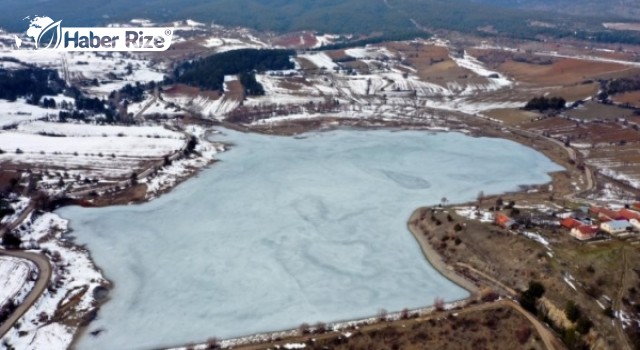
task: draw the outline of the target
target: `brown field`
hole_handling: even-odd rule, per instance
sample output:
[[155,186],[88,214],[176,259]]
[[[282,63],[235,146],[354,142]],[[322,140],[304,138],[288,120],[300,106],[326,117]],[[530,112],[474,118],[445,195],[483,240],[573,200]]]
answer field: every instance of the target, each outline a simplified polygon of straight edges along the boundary
[[304,32],[299,32],[291,33],[277,37],[272,41],[274,45],[288,47],[305,48],[309,48],[313,47],[317,44],[317,40],[315,34],[306,31]]
[[615,102],[624,104],[628,104],[635,107],[640,107],[640,91],[633,91],[635,92],[630,92],[614,96],[613,99]]
[[446,81],[457,81],[466,79],[470,76],[476,77],[469,71],[457,66],[453,60],[449,57],[449,50],[444,47],[420,44],[400,43],[390,43],[385,46],[391,51],[400,53],[407,58],[404,62],[417,70],[417,74],[422,80],[431,82]]
[[490,117],[502,121],[506,125],[513,126],[522,124],[530,122],[539,117],[538,113],[516,109],[504,108],[506,109],[497,109],[486,112],[485,114]]
[[302,57],[296,57],[295,60],[299,63],[302,70],[314,70],[319,69],[310,61]]
[[21,175],[20,171],[15,169],[15,165],[2,163],[0,161],[0,191],[2,191],[9,186],[12,180],[19,180]]
[[279,81],[278,87],[292,91],[297,91],[304,87],[308,87],[313,86],[313,84],[305,79],[306,78],[298,77],[289,77],[283,79]]
[[412,350],[425,349],[514,349],[523,348],[535,350],[546,348],[530,322],[522,315],[510,308],[498,305],[493,306],[489,304],[486,308],[478,308],[474,311],[443,314],[426,319],[407,319],[391,322],[384,322],[359,329],[352,329],[341,332],[312,334],[274,343],[237,347],[242,350],[255,350],[272,349],[276,346],[283,346],[288,343],[306,344],[306,349],[335,349],[340,350],[363,349],[379,350],[394,349]]
[[592,123],[586,124],[558,117],[552,117],[534,121],[530,123],[522,125],[523,129],[534,130],[540,132],[546,132],[555,137],[569,137],[572,143],[593,146],[611,145],[618,144],[622,142],[631,143],[635,143],[640,142],[640,132],[614,122]]
[[227,88],[228,90],[225,94],[225,98],[233,99],[236,100],[240,100],[244,99],[244,89],[242,85],[239,80],[234,80],[236,81],[231,81],[226,83]]
[[577,84],[589,79],[603,75],[627,70],[629,68],[621,64],[596,62],[573,59],[560,59],[556,62],[549,65],[539,65],[510,61],[501,64],[498,69],[509,76],[514,78],[519,81],[536,85],[544,85],[548,86],[561,85],[563,86]]
[[541,132],[548,131],[554,131],[557,133],[566,133],[571,131],[576,128],[576,122],[564,118],[556,117],[547,118],[536,120],[523,126],[523,128],[528,130]]
[[184,84],[176,84],[163,92],[170,95],[174,94],[177,95],[198,96],[198,95],[207,97],[214,100],[221,97],[220,91],[202,90],[196,87],[189,86]]
[[346,68],[350,68],[362,73],[362,74],[366,74],[368,73],[370,68],[369,64],[366,63],[360,60],[355,60],[357,61],[353,61],[342,63],[342,66]]
[[332,50],[328,51],[324,51],[325,54],[335,61],[337,60],[349,58],[351,56],[348,56],[345,52],[345,50]]
[[544,91],[550,95],[562,97],[566,100],[571,102],[574,101],[583,100],[589,97],[594,96],[598,93],[599,87],[597,83],[591,83],[587,84],[578,84],[556,88],[550,88]]
[[613,162],[622,165],[627,165],[640,164],[640,153],[639,149],[637,145],[630,144],[630,145],[619,146],[614,149],[607,147],[601,147],[590,150],[590,158]]
[[633,110],[617,107],[619,106],[609,105],[593,102],[588,102],[576,109],[570,110],[565,113],[571,118],[582,120],[616,120],[622,118],[627,118],[633,115]]

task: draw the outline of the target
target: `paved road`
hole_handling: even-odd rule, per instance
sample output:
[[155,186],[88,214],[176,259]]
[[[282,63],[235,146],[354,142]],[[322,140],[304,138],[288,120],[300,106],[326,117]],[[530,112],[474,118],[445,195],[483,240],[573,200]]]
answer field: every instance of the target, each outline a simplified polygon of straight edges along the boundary
[[47,258],[40,254],[18,251],[11,251],[0,249],[0,255],[4,255],[28,260],[34,263],[38,268],[38,278],[33,288],[27,297],[19,307],[14,312],[0,327],[0,338],[4,336],[13,326],[23,316],[42,294],[47,287],[51,278],[52,271],[51,266]]

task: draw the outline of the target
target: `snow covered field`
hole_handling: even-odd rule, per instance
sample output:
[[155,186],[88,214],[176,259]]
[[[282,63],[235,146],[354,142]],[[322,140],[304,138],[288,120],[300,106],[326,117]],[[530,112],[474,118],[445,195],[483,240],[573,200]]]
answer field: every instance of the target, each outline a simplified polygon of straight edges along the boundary
[[26,103],[22,98],[12,102],[0,98],[0,129],[26,121],[38,120],[39,119],[51,117],[57,117],[59,111],[55,109],[46,109]]
[[133,349],[175,345],[214,337],[229,337],[296,327],[302,322],[333,321],[371,316],[383,307],[391,311],[430,305],[436,296],[452,300],[464,298],[468,293],[443,278],[427,263],[413,237],[405,230],[407,217],[420,205],[437,203],[444,195],[453,202],[471,200],[482,189],[488,194],[517,189],[523,183],[543,183],[550,179],[546,172],[560,169],[539,153],[505,140],[467,137],[459,133],[431,134],[422,132],[360,131],[340,131],[308,134],[302,139],[243,134],[226,130],[214,139],[236,143],[232,150],[219,156],[223,161],[164,196],[145,205],[96,209],[66,207],[58,213],[70,219],[79,244],[87,244],[96,262],[115,283],[114,292],[89,330],[105,329],[105,333],[97,337],[85,336],[78,345],[79,349],[108,348]]
[[96,176],[115,177],[130,174],[139,162],[151,159],[160,159],[181,150],[186,142],[183,134],[168,130],[160,126],[134,126],[130,127],[102,125],[44,122],[39,122],[21,123],[16,130],[0,131],[0,148],[7,153],[0,154],[0,161],[11,161],[17,163],[56,168],[63,165],[69,170],[82,170],[85,176]]
[[8,256],[0,256],[0,308],[12,298],[18,304],[26,297],[33,286],[33,282],[31,280],[31,272],[37,272],[37,269],[34,264],[29,261]]
[[65,349],[69,347],[77,328],[60,322],[53,319],[54,314],[59,308],[64,306],[68,312],[73,312],[80,317],[86,316],[96,305],[94,294],[95,288],[106,285],[106,281],[91,260],[88,253],[61,239],[68,228],[68,222],[53,214],[47,213],[37,218],[31,216],[26,220],[24,229],[18,230],[24,241],[39,241],[39,248],[48,255],[52,265],[52,280],[50,286],[20,320],[20,327],[13,327],[0,341],[5,341],[17,349],[26,350],[53,349],[51,350]]

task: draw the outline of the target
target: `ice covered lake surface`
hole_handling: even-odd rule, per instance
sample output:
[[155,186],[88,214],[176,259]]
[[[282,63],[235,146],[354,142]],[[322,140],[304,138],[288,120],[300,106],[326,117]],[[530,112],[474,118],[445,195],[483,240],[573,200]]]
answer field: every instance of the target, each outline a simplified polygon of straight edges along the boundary
[[551,180],[547,173],[561,169],[541,154],[513,142],[497,139],[467,137],[463,134],[381,130],[373,131],[344,130],[307,134],[305,139],[244,134],[224,130],[225,135],[215,138],[236,144],[220,157],[222,161],[158,199],[142,205],[87,209],[71,206],[58,212],[70,220],[78,242],[88,246],[97,264],[115,284],[110,301],[100,310],[98,318],[88,330],[105,329],[99,337],[84,335],[77,346],[81,349],[144,349],[205,340],[213,336],[225,338],[298,327],[302,322],[333,321],[372,316],[381,308],[391,311],[432,305],[436,296],[451,301],[467,297],[467,292],[438,274],[427,262],[405,224],[414,209],[439,202],[444,195],[453,203],[474,199],[480,190],[490,194],[517,189],[520,184],[540,184]]

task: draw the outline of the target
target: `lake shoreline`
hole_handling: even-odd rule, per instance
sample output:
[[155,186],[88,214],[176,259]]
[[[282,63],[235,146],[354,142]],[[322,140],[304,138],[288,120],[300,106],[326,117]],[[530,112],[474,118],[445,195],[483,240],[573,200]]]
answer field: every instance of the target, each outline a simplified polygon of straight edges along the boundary
[[[463,300],[468,300],[478,294],[478,287],[470,281],[456,273],[453,268],[445,263],[442,258],[424,238],[419,235],[417,230],[410,224],[414,220],[420,209],[416,209],[409,220],[408,225],[408,229],[413,235],[421,249],[428,263],[445,278],[471,293],[469,297]],[[190,175],[183,178],[174,185],[161,192],[158,196],[147,198],[133,204],[140,204],[145,203],[157,198],[166,193],[174,190],[179,184],[184,182],[197,175],[202,170],[209,167],[215,160],[205,167],[192,172]],[[454,129],[448,130],[448,129],[423,127],[418,129],[427,132],[460,132],[467,133],[466,130],[460,129],[458,130]],[[74,346],[79,338],[86,335],[87,326],[79,328],[74,337],[70,347]],[[374,127],[359,127],[357,128],[365,130],[378,129],[394,129],[396,127],[380,126]],[[330,131],[342,127],[341,124],[331,128],[319,130],[308,130],[311,131]],[[108,298],[98,303],[97,310],[110,299]],[[499,137],[522,143],[509,137]],[[469,136],[482,136],[497,137],[492,135],[472,135]],[[256,130],[244,130],[248,132],[253,132]],[[284,134],[280,136],[286,136],[290,137],[293,136]],[[524,146],[531,147],[529,143]],[[407,130],[400,128],[398,130]]]

